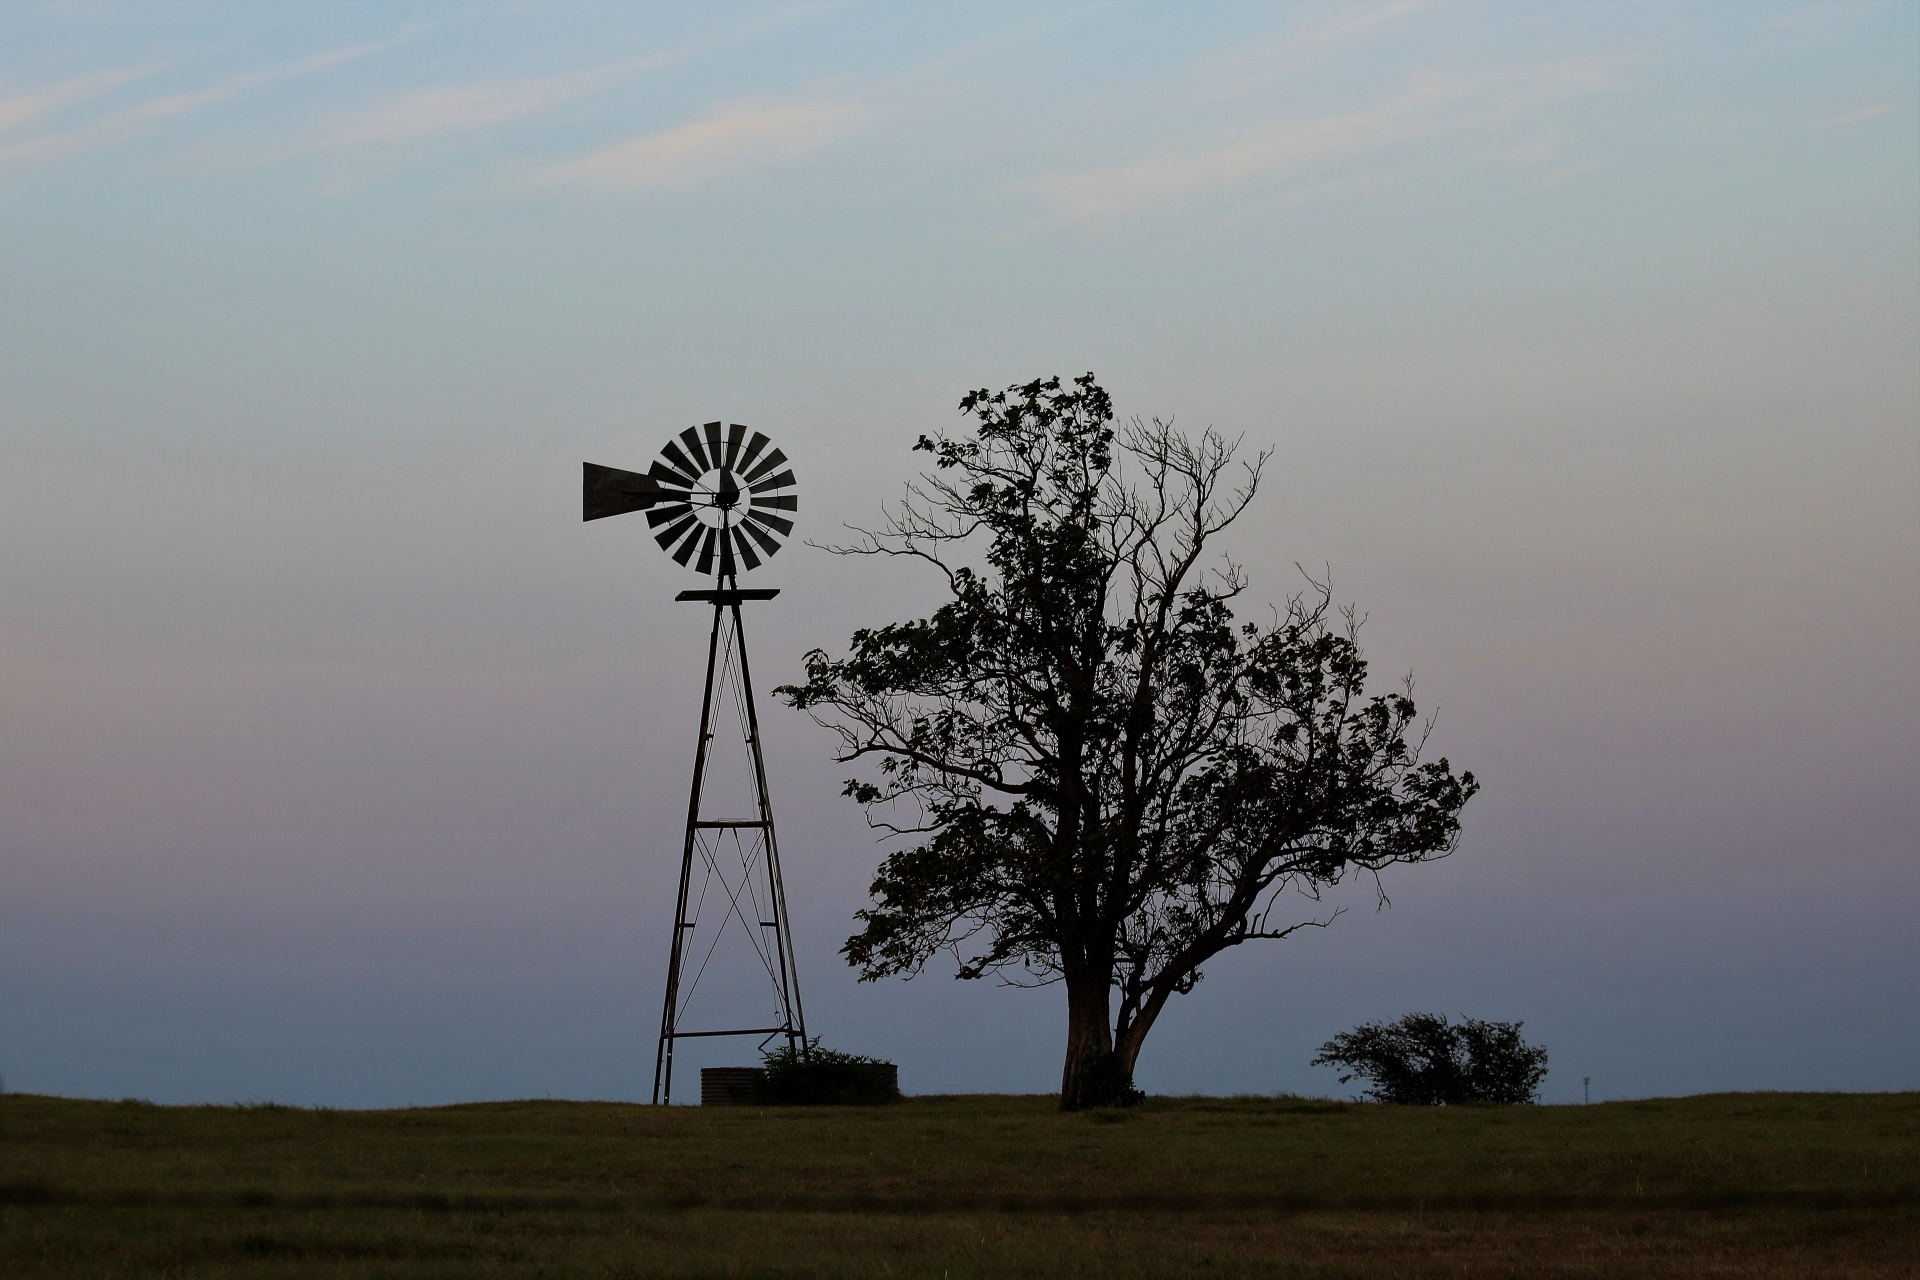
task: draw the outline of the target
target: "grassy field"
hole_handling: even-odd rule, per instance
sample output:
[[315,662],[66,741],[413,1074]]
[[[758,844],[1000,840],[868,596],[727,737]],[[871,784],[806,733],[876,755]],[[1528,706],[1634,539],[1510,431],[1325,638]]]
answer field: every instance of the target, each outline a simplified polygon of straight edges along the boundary
[[1574,1107],[1424,1110],[1283,1099],[1156,1099],[1133,1111],[1059,1115],[1043,1097],[922,1098],[884,1109],[675,1109],[546,1101],[371,1112],[255,1107],[171,1107],[10,1095],[0,1102],[0,1276],[27,1277],[923,1276],[928,1277],[1920,1276],[1920,1095],[1745,1094]]

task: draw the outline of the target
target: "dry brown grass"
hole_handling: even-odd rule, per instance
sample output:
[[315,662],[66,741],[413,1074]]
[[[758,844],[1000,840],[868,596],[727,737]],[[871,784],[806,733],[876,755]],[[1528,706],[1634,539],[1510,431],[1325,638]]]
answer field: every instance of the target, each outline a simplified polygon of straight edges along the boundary
[[1157,1099],[1141,1110],[1061,1116],[1040,1098],[926,1098],[883,1109],[708,1110],[538,1101],[385,1112],[165,1107],[8,1096],[0,1113],[0,1254],[7,1276],[1103,1276],[1920,1276],[1920,1094],[1893,1095],[1731,1095],[1579,1107],[1419,1110],[1293,1100]]

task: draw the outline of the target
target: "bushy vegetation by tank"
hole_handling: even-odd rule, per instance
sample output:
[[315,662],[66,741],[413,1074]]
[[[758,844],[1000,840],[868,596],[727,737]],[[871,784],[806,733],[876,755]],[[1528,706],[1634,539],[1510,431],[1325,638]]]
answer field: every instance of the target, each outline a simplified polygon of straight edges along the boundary
[[803,1048],[784,1043],[764,1053],[763,1093],[765,1102],[776,1105],[878,1105],[901,1100],[896,1064],[878,1058],[824,1048],[817,1037]]

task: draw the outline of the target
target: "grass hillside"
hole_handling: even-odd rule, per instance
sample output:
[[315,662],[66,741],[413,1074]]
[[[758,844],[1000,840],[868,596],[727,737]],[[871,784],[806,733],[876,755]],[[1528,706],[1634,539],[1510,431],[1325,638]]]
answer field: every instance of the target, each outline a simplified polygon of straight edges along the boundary
[[9,1095],[0,1104],[0,1273],[7,1277],[974,1276],[1824,1276],[1920,1276],[1920,1095],[1743,1095],[1568,1107],[1412,1109],[1298,1100],[1155,1099],[1133,1111],[1059,1115],[1044,1097],[921,1098],[880,1109],[678,1109],[547,1101],[369,1112],[253,1107],[170,1107]]

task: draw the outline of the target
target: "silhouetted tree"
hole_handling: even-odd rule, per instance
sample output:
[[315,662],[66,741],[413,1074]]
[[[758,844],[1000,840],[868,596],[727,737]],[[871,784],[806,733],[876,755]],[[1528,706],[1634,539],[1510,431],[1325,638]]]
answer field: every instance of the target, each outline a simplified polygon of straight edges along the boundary
[[1343,1084],[1360,1077],[1371,1082],[1365,1095],[1379,1102],[1415,1105],[1445,1105],[1472,1102],[1513,1104],[1532,1103],[1547,1069],[1547,1049],[1527,1045],[1520,1035],[1521,1023],[1490,1022],[1464,1017],[1454,1025],[1443,1015],[1413,1013],[1391,1023],[1366,1023],[1323,1044],[1311,1065],[1330,1065],[1350,1071],[1339,1078]]
[[1266,455],[1234,469],[1234,447],[1210,430],[1193,439],[1158,420],[1115,429],[1108,394],[1088,374],[1065,386],[1056,378],[964,397],[972,434],[918,439],[935,463],[878,528],[838,553],[910,557],[933,567],[949,597],[930,617],[855,632],[848,657],[807,654],[804,683],[777,692],[840,734],[840,761],[872,762],[872,772],[846,785],[876,825],[910,842],[885,858],[844,953],[866,979],[919,973],[935,954],[953,953],[961,977],[1064,984],[1069,1022],[1060,1103],[1066,1110],[1127,1097],[1141,1044],[1169,999],[1200,982],[1203,963],[1228,947],[1328,922],[1290,914],[1282,899],[1293,890],[1311,899],[1349,875],[1446,855],[1475,782],[1440,760],[1423,764],[1410,689],[1368,696],[1354,613],[1329,627],[1330,595],[1321,583],[1257,623],[1234,615],[1247,579],[1231,560],[1204,562],[1213,541],[1252,501]]

